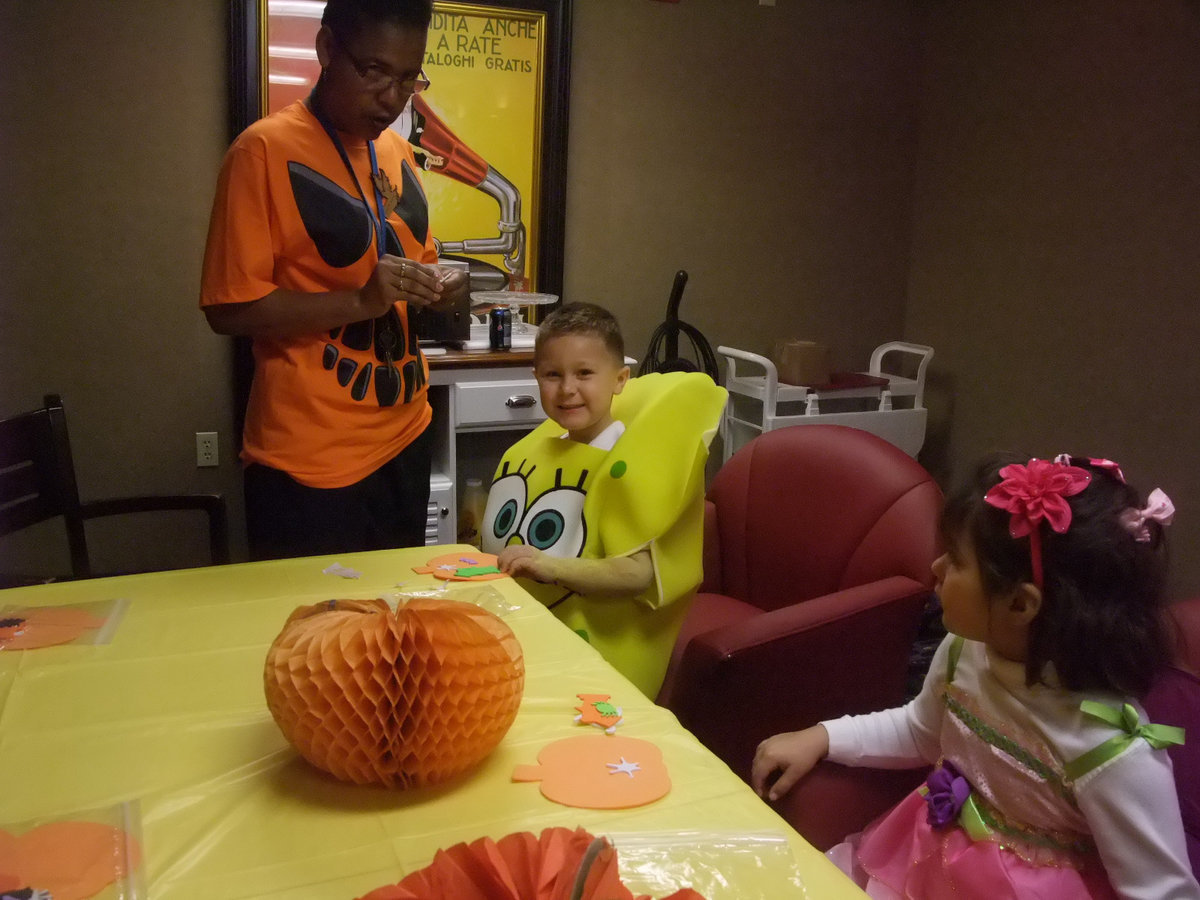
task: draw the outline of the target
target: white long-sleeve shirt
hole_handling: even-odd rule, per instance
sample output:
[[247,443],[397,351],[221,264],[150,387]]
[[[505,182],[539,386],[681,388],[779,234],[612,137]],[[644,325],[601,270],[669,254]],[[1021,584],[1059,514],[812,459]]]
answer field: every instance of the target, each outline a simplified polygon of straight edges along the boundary
[[[1092,837],[1114,890],[1120,897],[1141,900],[1199,900],[1200,888],[1190,869],[1170,758],[1165,751],[1154,751],[1145,740],[1137,739],[1123,752],[1073,781],[1074,808],[1064,799],[1063,817],[1077,816],[1077,826]],[[1044,685],[1026,686],[1024,664],[1002,659],[979,642],[965,641],[952,678],[955,690],[970,699],[973,713],[988,726],[1030,735],[1062,763],[1069,762],[1114,736],[1117,729],[1081,712],[1079,704],[1086,699],[1119,708],[1126,698],[1098,692],[1078,693]],[[937,763],[943,754],[943,726],[948,713],[943,695],[946,686],[951,635],[939,646],[920,694],[905,706],[861,716],[849,716],[823,723],[829,734],[829,759],[846,765],[885,768],[905,768]],[[988,797],[1001,812],[1021,821],[1020,807],[1028,798]],[[970,761],[948,756],[975,786],[981,782]],[[1055,802],[1056,797],[1040,797],[1042,804]],[[1038,782],[1031,777],[1030,790],[1038,791]],[[1146,722],[1145,712],[1135,703],[1142,722]]]

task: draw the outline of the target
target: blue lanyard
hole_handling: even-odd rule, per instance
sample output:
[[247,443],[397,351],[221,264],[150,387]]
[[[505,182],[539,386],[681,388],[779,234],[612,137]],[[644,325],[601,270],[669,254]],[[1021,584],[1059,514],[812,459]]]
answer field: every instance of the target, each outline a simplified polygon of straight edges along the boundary
[[376,208],[372,210],[351,163],[345,148],[332,124],[318,111],[310,96],[305,103],[329,136],[355,185],[361,200],[371,220],[375,231],[378,257],[382,258],[385,253],[385,225],[386,219],[384,199],[379,187],[380,176],[376,153],[373,141],[367,141]]
[[[373,219],[373,223],[377,225],[377,243],[378,255],[381,259],[385,252],[385,207],[383,195],[379,187],[380,175],[375,148],[373,141],[368,141],[369,158],[371,167],[372,181],[378,216],[377,220]],[[358,183],[355,177],[356,187]],[[360,196],[362,191],[360,186]]]

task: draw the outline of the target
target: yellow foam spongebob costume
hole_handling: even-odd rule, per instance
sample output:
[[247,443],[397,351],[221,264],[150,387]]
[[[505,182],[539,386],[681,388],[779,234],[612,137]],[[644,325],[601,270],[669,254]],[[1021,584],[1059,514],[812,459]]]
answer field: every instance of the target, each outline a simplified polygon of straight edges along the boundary
[[504,455],[494,477],[481,525],[482,549],[495,554],[511,543],[525,543],[556,557],[604,558],[626,556],[649,548],[655,577],[647,590],[633,599],[580,596],[562,587],[523,580],[521,584],[571,628],[583,633],[598,651],[651,699],[658,692],[680,624],[702,575],[702,542],[704,481],[708,447],[720,419],[727,392],[702,373],[653,373],[629,380],[622,393],[613,397],[612,413],[626,428],[610,451],[565,439],[565,429],[550,419],[515,444]]

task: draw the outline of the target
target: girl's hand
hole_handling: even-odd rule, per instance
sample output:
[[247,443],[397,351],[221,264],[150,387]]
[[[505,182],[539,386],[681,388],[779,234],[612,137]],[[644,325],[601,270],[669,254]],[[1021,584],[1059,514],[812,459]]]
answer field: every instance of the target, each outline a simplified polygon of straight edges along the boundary
[[[766,739],[758,746],[752,766],[751,783],[754,790],[768,801],[775,801],[784,795],[828,753],[828,733],[822,725],[817,725],[801,731],[779,734]],[[776,772],[779,776],[771,781]]]

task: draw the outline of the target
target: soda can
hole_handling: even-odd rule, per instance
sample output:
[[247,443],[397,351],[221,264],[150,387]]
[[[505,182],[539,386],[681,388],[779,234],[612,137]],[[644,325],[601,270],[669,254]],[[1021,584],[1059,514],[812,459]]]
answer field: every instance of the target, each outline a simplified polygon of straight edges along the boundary
[[504,350],[511,349],[512,343],[512,314],[510,309],[506,307],[494,307],[489,314],[489,329],[490,347],[494,350]]

